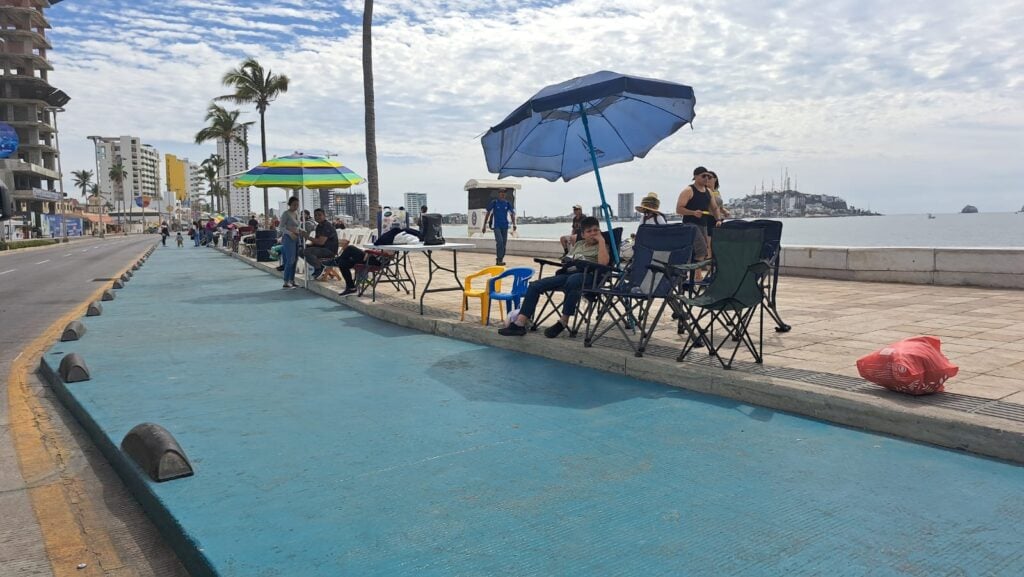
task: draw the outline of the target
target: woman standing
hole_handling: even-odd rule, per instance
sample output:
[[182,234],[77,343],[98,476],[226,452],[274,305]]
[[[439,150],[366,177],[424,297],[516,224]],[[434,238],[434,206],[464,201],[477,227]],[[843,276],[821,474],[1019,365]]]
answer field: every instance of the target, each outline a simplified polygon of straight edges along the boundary
[[298,197],[291,197],[288,202],[288,210],[282,214],[278,231],[281,236],[283,267],[284,289],[293,289],[297,288],[294,282],[299,243],[303,232],[300,226],[298,213],[299,201]]
[[718,209],[721,218],[731,218],[731,213],[726,209],[722,200],[719,188],[719,179],[717,175],[714,171],[707,172],[712,176],[708,185],[711,190],[712,197]]

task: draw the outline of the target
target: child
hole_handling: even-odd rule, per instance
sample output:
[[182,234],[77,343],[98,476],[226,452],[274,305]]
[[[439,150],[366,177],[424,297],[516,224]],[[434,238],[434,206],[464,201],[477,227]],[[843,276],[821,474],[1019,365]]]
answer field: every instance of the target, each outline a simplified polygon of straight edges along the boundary
[[179,230],[176,235],[176,242],[178,247],[183,247],[183,238],[182,234]]

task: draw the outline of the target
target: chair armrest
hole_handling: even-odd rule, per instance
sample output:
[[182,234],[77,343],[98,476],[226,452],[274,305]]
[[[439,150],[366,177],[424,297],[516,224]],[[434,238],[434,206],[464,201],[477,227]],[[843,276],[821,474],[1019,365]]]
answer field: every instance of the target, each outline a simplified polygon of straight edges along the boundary
[[761,275],[765,274],[771,270],[772,266],[771,262],[767,259],[753,263],[748,266],[748,271],[753,273],[756,275]]
[[554,261],[546,259],[538,258],[533,258],[534,262],[540,265],[537,278],[543,277],[543,271],[545,266],[560,267],[562,266],[562,263],[558,261]]

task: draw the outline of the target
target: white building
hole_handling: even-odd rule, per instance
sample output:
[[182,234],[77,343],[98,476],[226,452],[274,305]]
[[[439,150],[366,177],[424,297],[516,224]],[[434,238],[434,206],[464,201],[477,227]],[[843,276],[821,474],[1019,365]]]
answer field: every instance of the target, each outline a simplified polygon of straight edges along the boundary
[[[239,126],[235,132],[244,145],[236,141],[231,141],[227,147],[224,141],[218,141],[217,148],[217,154],[227,162],[221,172],[225,177],[247,171],[250,167],[248,156],[248,126]],[[240,188],[221,182],[222,186],[227,186],[230,191],[226,208],[231,216],[243,217],[252,213],[250,201],[249,187]]]
[[[124,135],[119,137],[89,137],[94,143],[98,173],[97,177],[101,195],[114,206],[117,211],[128,210],[133,198],[139,196],[150,196],[155,200],[164,198],[160,175],[160,153],[153,147],[144,143],[137,137]],[[119,185],[110,178],[110,168],[120,162],[124,170],[124,177]]]
[[205,178],[199,165],[195,163],[189,162],[188,165],[188,194],[190,198],[199,195],[203,195],[207,193],[207,184]]
[[421,206],[427,206],[427,194],[415,192],[408,192],[404,194],[404,204],[407,214],[414,220],[419,217]]

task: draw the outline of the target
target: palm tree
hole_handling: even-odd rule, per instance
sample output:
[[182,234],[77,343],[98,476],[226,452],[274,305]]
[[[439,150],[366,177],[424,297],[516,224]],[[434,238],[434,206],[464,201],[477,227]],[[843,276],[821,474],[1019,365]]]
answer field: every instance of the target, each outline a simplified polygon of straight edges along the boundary
[[[265,70],[261,64],[254,58],[246,58],[239,68],[228,71],[223,77],[222,82],[226,87],[234,87],[235,93],[218,97],[214,100],[226,100],[238,104],[255,104],[260,120],[261,149],[263,162],[267,161],[267,146],[265,116],[267,108],[281,94],[288,91],[289,78],[284,75],[275,74],[269,69]],[[269,214],[269,198],[268,191],[265,186],[263,190],[264,202],[264,215]]]
[[93,175],[93,171],[84,169],[77,171],[72,171],[73,181],[73,185],[81,189],[81,197],[86,197]]
[[223,194],[223,190],[217,181],[220,170],[225,164],[224,160],[218,155],[214,154],[201,162],[201,169],[210,187],[211,205],[215,210],[219,210],[215,199],[219,197]]
[[372,22],[373,0],[364,0],[364,10],[362,26],[363,58],[363,78],[365,118],[365,142],[367,166],[368,199],[371,229],[375,224],[377,214],[379,210],[379,189],[377,159],[375,136],[375,114],[374,91],[372,64]]
[[[204,119],[210,124],[198,132],[195,137],[196,144],[201,144],[210,140],[222,140],[225,144],[225,157],[230,158],[231,144],[235,143],[247,148],[247,142],[238,134],[239,128],[250,126],[253,122],[240,123],[238,119],[241,113],[237,110],[229,111],[217,104],[211,103]],[[231,213],[230,198],[228,195],[228,212]]]
[[[123,184],[125,178],[129,175],[123,165],[123,161],[118,157],[117,161],[110,167],[108,174],[111,181],[116,184],[116,189],[118,192],[118,198],[123,199],[124,195]],[[128,204],[129,212],[133,212],[132,208]]]

